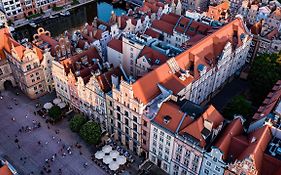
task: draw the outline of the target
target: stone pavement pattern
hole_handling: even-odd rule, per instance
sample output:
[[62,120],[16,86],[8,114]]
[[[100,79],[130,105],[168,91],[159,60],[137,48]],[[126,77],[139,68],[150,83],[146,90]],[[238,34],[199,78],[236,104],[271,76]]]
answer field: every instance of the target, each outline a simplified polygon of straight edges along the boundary
[[[58,170],[62,168],[62,174],[71,175],[105,175],[106,173],[99,167],[91,161],[91,155],[93,154],[93,150],[88,146],[86,146],[76,133],[72,133],[68,127],[68,123],[66,119],[54,126],[50,125],[50,130],[47,126],[44,119],[38,115],[34,115],[36,100],[30,100],[21,93],[18,97],[12,91],[3,91],[2,94],[3,98],[0,102],[0,131],[0,153],[6,156],[9,161],[18,169],[20,174],[24,174],[28,175],[32,172],[36,175],[40,175],[41,170],[42,171],[45,164],[45,159],[49,159],[53,156],[51,155],[58,154],[54,161],[50,163],[51,169],[51,174],[58,174]],[[37,128],[30,132],[19,132],[19,129],[23,126],[33,126],[34,120],[41,123],[41,127]],[[67,152],[66,149],[60,153],[60,151],[64,144],[67,147],[75,144],[77,142],[83,145],[81,151],[84,154],[80,155],[80,150],[74,146],[71,150],[72,154],[70,156]],[[59,134],[54,133],[57,129],[61,130]],[[18,105],[16,106],[13,98],[16,98]],[[87,162],[88,166],[86,168],[82,165]],[[7,109],[10,104],[14,109]],[[18,143],[14,143],[16,138],[19,140]],[[67,155],[62,157],[63,152],[65,152]],[[19,159],[26,157],[25,161]],[[40,140],[41,145],[37,144]],[[12,120],[13,116],[16,120]],[[44,174],[48,174],[45,171]],[[18,147],[19,144],[20,150]]]

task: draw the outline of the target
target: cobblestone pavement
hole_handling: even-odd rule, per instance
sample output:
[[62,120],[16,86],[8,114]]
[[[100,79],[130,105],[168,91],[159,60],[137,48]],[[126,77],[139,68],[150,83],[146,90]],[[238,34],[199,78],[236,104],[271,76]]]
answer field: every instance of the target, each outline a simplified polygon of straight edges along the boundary
[[[91,161],[91,156],[94,151],[84,144],[77,134],[71,132],[68,126],[68,122],[65,120],[59,123],[54,126],[50,125],[49,128],[45,121],[42,117],[34,115],[36,101],[28,99],[26,96],[21,93],[18,97],[12,91],[3,91],[2,94],[3,98],[0,101],[0,131],[0,153],[18,169],[21,175],[27,175],[32,172],[36,175],[40,175],[41,171],[47,174],[43,169],[43,165],[52,171],[48,174],[59,174],[59,169],[61,169],[63,175],[102,175],[106,174],[103,170]],[[24,131],[20,132],[19,129],[26,126],[33,127],[35,122],[41,122],[41,127],[39,128],[31,129],[31,131]],[[71,156],[66,149],[70,146],[75,145],[77,141],[84,146],[80,150],[74,146],[71,149]],[[55,130],[60,130],[59,134],[55,134]],[[55,157],[54,161],[50,161],[53,155]],[[46,159],[49,159],[49,164],[45,163]],[[88,166],[84,168],[84,166],[87,161]],[[8,109],[8,106],[12,106],[12,109]],[[66,156],[61,156],[64,152]],[[18,102],[18,106],[14,104]],[[81,150],[82,155],[79,154]],[[50,168],[47,167],[48,164]]]

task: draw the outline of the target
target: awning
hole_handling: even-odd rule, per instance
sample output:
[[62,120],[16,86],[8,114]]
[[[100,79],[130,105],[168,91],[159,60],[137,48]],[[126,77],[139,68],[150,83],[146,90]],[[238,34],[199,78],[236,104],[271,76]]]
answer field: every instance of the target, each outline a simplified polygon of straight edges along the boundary
[[114,150],[110,152],[110,156],[113,158],[117,158],[119,156],[119,152],[116,150]]
[[109,166],[110,170],[115,171],[119,168],[119,164],[115,161],[111,161],[113,162],[110,162]]
[[116,160],[117,163],[121,165],[125,164],[126,162],[126,157],[122,155],[123,156],[118,156]]
[[62,102],[57,105],[58,106],[62,109],[67,106],[66,105],[64,102]]
[[47,103],[45,103],[43,107],[47,110],[51,109],[53,106],[53,104],[49,102]]
[[95,154],[95,158],[100,159],[102,159],[105,155],[106,154],[102,151],[97,151]]
[[110,153],[112,151],[112,147],[109,145],[105,145],[102,149],[103,152],[106,153]]
[[103,157],[103,162],[106,164],[108,164],[113,160],[111,156],[107,155]]
[[55,98],[53,101],[54,104],[57,105],[60,103],[61,103],[61,99],[59,98]]

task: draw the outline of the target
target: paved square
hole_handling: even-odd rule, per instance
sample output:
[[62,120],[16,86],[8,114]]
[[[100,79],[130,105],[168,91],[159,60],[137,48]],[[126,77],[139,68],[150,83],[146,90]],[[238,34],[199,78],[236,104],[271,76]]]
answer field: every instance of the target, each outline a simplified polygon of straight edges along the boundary
[[[27,175],[32,172],[36,175],[40,175],[42,170],[45,174],[59,174],[59,169],[61,169],[61,174],[70,175],[102,175],[106,174],[103,170],[91,161],[91,156],[93,153],[93,149],[88,146],[86,146],[76,133],[72,133],[69,128],[66,119],[54,126],[51,125],[49,130],[44,119],[38,115],[34,115],[36,101],[29,99],[21,93],[18,97],[10,91],[3,91],[2,94],[3,98],[0,102],[0,131],[0,153],[6,157],[18,170],[21,175]],[[31,127],[35,126],[34,122],[40,122],[41,126],[40,128],[31,129],[31,131],[24,131],[20,132],[19,129],[27,126]],[[83,145],[81,149],[82,155],[79,154],[80,150],[74,146],[78,142]],[[48,173],[42,169],[44,166],[52,171]],[[67,150],[68,146],[72,146],[70,155]],[[54,133],[57,129],[61,130],[59,134]],[[50,163],[48,164],[44,162],[47,158]],[[84,165],[85,163],[89,164],[85,169]],[[15,105],[14,97],[15,98],[18,105]],[[12,106],[12,109],[8,109],[8,106]],[[52,156],[56,156],[52,162]],[[61,156],[64,152],[66,156]],[[47,167],[49,164],[50,168]]]

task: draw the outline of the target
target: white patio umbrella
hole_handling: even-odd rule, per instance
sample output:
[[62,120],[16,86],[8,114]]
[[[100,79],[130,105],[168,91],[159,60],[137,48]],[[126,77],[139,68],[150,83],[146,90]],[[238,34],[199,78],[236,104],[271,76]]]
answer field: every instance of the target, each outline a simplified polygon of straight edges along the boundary
[[106,153],[110,153],[110,152],[112,149],[113,148],[109,145],[105,145],[102,149],[103,152]]
[[110,152],[110,156],[113,158],[117,158],[119,156],[119,152],[117,150],[113,150]]
[[103,162],[106,164],[108,164],[113,160],[111,156],[107,155],[103,157]]
[[122,155],[123,156],[118,156],[116,160],[117,163],[121,165],[125,164],[126,162],[126,157]]
[[63,102],[59,103],[58,105],[61,109],[67,106],[66,105],[66,104]]
[[95,154],[95,158],[100,159],[102,159],[105,155],[106,154],[102,151],[97,151]]
[[56,105],[60,103],[61,103],[61,99],[57,98],[56,97],[53,101],[54,104]]
[[53,106],[53,104],[49,102],[45,103],[43,107],[47,110],[51,109]]
[[119,168],[119,164],[115,161],[111,161],[113,162],[110,162],[109,167],[111,170],[115,171]]

